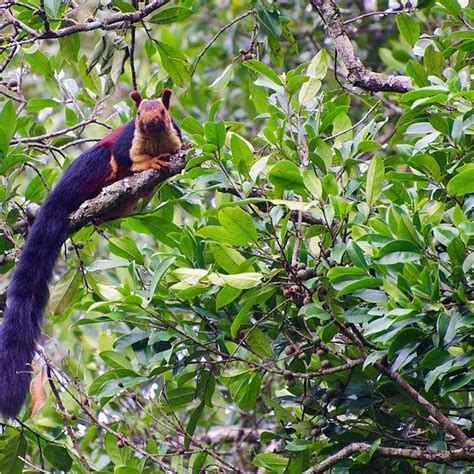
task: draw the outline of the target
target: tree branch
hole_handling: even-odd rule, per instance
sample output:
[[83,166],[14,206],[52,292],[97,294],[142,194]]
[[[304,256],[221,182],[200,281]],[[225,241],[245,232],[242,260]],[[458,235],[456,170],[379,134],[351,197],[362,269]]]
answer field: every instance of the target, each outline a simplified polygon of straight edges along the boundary
[[425,398],[416,390],[398,373],[391,370],[387,367],[380,363],[375,363],[374,366],[385,375],[389,377],[401,387],[405,393],[418,403],[424,409],[439,423],[439,425],[454,437],[458,441],[463,445],[474,447],[474,440],[470,439],[464,432],[435,406]]
[[148,170],[134,175],[119,181],[103,189],[101,193],[96,197],[83,203],[79,209],[71,216],[68,232],[70,234],[89,224],[95,219],[100,217],[118,207],[132,198],[153,191],[157,185],[165,181],[169,178],[179,173],[184,169],[185,163],[185,152],[181,152],[171,157],[169,166],[158,170]]
[[[84,202],[78,210],[71,215],[68,231],[69,236],[81,228],[91,223],[96,219],[112,211],[134,197],[151,192],[155,189],[157,185],[165,181],[171,177],[180,173],[185,168],[185,152],[180,152],[170,158],[170,163],[168,167],[157,170],[148,170],[134,175],[114,183],[104,188],[98,196],[90,200]],[[17,249],[13,249],[0,256],[0,266],[15,260],[18,254]],[[22,222],[18,230],[21,231],[28,223]],[[34,215],[36,215],[39,209],[35,208]],[[35,218],[32,214],[29,218]]]
[[325,24],[328,36],[333,40],[337,54],[341,59],[348,72],[347,78],[353,85],[372,92],[386,91],[393,92],[406,92],[412,90],[411,79],[405,76],[388,75],[374,72],[366,68],[358,57],[349,37],[346,32],[339,9],[333,0],[311,0],[311,4],[321,17]]
[[[429,462],[433,462],[445,464],[456,460],[463,461],[470,461],[474,460],[474,450],[470,449],[460,449],[449,451],[433,451],[426,449],[411,449],[387,447],[377,447],[374,452],[374,456],[379,457],[390,457],[406,459],[414,459]],[[368,443],[352,443],[333,455],[329,456],[324,460],[304,472],[307,474],[312,474],[324,472],[340,461],[347,458],[357,451],[368,451],[372,446]]]
[[89,31],[97,29],[114,29],[121,28],[123,23],[135,23],[143,19],[169,2],[169,0],[154,0],[141,9],[133,12],[125,13],[120,13],[114,14],[102,20],[97,20],[87,23],[80,23],[67,27],[61,28],[57,30],[50,30],[41,35],[40,39],[45,39],[58,38],[85,31]]

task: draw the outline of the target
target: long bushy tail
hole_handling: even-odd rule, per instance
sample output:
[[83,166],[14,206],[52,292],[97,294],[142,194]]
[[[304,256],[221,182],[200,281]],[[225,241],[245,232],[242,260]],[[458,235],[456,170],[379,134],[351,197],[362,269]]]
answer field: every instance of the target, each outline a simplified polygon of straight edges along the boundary
[[31,229],[8,289],[7,307],[4,314],[3,322],[0,328],[0,414],[9,418],[16,417],[26,396],[31,378],[31,364],[40,332],[43,313],[49,297],[48,286],[56,259],[66,236],[69,209],[58,201],[56,196],[51,195],[43,205]]

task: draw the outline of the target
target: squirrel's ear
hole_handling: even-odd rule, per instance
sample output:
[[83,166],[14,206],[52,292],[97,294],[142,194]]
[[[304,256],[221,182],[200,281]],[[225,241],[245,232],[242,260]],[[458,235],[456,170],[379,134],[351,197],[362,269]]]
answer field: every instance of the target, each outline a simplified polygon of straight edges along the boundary
[[171,94],[172,96],[172,92],[169,88],[165,88],[162,93],[161,100],[166,109],[169,109]]
[[135,90],[130,93],[130,97],[135,103],[137,107],[138,108],[142,100],[140,93],[137,91]]

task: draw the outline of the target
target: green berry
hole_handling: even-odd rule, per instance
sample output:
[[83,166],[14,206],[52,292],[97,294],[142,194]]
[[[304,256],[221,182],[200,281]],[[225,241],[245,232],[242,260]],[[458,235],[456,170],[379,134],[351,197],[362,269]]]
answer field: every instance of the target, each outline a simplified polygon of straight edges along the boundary
[[328,360],[323,360],[321,363],[321,368],[326,369],[331,367],[331,362]]
[[299,270],[298,269],[297,274],[298,279],[302,280],[306,280],[308,276],[308,274],[306,270]]
[[301,401],[303,405],[303,406],[307,407],[313,404],[314,400],[312,396],[306,395],[302,397]]

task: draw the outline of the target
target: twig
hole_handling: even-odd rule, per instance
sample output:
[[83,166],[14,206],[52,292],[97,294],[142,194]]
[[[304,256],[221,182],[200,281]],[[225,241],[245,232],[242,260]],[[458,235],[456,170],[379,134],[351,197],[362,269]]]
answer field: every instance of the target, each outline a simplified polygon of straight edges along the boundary
[[388,9],[383,11],[377,11],[365,13],[353,18],[343,21],[344,26],[345,25],[364,19],[368,17],[377,16],[384,16],[395,15],[403,13],[411,12],[415,10],[415,8],[413,8],[408,10],[404,9],[396,10],[392,9]]
[[350,127],[344,130],[330,136],[323,138],[324,142],[338,137],[345,134],[346,133],[351,131],[366,121],[366,120],[370,115],[380,104],[380,102],[378,102],[372,106],[369,110],[357,123]]
[[54,395],[59,409],[59,413],[62,419],[69,437],[74,447],[76,452],[79,457],[84,468],[89,472],[93,472],[93,470],[89,463],[78,442],[74,432],[69,422],[68,416],[60,395],[53,381],[52,376],[51,369],[46,358],[43,353],[43,357],[47,366],[48,377],[48,381],[51,389]]
[[191,77],[193,76],[196,70],[198,64],[206,52],[219,37],[221,34],[233,25],[241,20],[254,13],[254,8],[241,15],[235,18],[231,21],[222,27],[214,36],[199,54],[196,59],[192,68]]
[[458,441],[464,446],[470,446],[474,451],[474,440],[469,438],[463,431],[446,416],[435,406],[432,404],[410,385],[399,373],[391,371],[388,367],[380,363],[375,363],[374,366],[382,373],[390,378],[399,385],[408,396],[414,400],[425,410],[448,432]]

